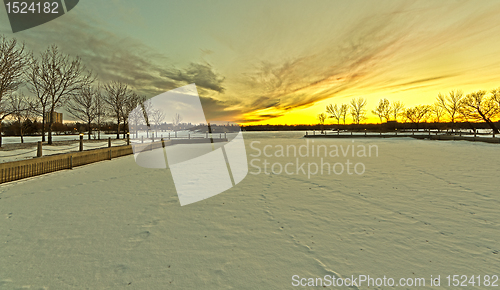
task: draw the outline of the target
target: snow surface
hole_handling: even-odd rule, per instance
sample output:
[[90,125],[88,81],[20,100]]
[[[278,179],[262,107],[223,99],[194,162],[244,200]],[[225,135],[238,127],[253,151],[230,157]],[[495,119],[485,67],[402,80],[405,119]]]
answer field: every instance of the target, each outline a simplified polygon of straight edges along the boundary
[[[37,153],[37,146],[30,148],[18,149],[12,150],[0,151],[0,163],[22,160],[30,159],[36,157]],[[74,143],[65,145],[42,145],[42,155],[46,156],[63,153],[75,152],[79,151],[79,142]],[[98,142],[86,143],[84,142],[83,146],[83,150],[88,150],[108,147],[108,142],[103,140],[102,142]],[[119,146],[126,145],[126,140],[118,140],[114,139],[116,140],[112,140],[112,146]]]
[[[442,285],[447,275],[491,275],[500,273],[500,245],[498,173],[500,161],[498,145],[460,141],[432,141],[407,138],[387,139],[314,139],[314,145],[378,145],[378,157],[348,157],[352,163],[361,162],[367,167],[363,175],[322,175],[250,174],[236,186],[214,197],[186,206],[180,207],[169,169],[148,169],[137,166],[132,155],[7,184],[0,186],[0,289],[292,289],[292,276],[309,277],[367,275],[374,277],[425,277],[428,288],[430,275],[441,275]],[[245,132],[248,161],[257,158],[250,144],[261,149],[268,144],[268,153],[275,153],[275,145],[304,145],[303,132]],[[294,162],[296,157],[264,157],[259,158],[274,163]],[[327,157],[329,162],[345,162],[347,158]],[[301,162],[319,162],[317,157],[301,158]],[[373,289],[385,289],[389,287],[369,287]]]

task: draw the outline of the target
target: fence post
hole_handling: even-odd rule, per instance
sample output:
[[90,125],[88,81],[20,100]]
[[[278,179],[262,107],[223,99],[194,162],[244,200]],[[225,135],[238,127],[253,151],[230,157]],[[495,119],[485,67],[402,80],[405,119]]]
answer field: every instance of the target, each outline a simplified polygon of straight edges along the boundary
[[141,143],[143,143],[143,139],[144,139],[142,135],[141,137]]
[[171,139],[170,136],[170,131],[168,134],[168,139],[170,140]]
[[42,141],[38,141],[37,148],[37,157],[42,157]]
[[188,139],[190,139],[190,133],[188,133]]
[[109,160],[113,159],[112,158],[112,149],[109,149]]
[[79,151],[83,151],[83,133],[80,134],[80,139],[79,144],[80,142],[79,147]]
[[177,131],[175,131],[175,138],[177,138]]
[[73,167],[73,155],[71,155],[69,159],[69,169],[72,169]]
[[166,147],[165,146],[164,140],[165,139],[161,138],[162,148]]
[[127,132],[127,145],[130,145],[130,132]]

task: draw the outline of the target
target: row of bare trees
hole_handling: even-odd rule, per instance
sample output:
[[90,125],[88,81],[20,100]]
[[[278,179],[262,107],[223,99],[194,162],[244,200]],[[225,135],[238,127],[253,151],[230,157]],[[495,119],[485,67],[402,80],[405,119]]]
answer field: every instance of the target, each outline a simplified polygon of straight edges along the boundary
[[[118,125],[117,138],[119,137],[121,127],[125,138],[129,114],[137,106],[146,102],[146,97],[137,95],[126,83],[115,81],[107,83],[98,83],[96,75],[86,68],[79,57],[72,57],[63,53],[54,44],[38,55],[28,51],[23,44],[18,43],[16,39],[10,39],[0,36],[0,147],[2,143],[1,128],[2,122],[6,119],[10,119],[21,124],[21,142],[23,142],[22,124],[27,120],[41,118],[42,124],[42,141],[45,141],[45,128],[47,128],[48,143],[52,145],[52,127],[55,121],[52,116],[56,110],[64,107],[73,117],[86,123],[88,128],[88,138],[91,139],[92,125],[97,123],[100,139],[100,127],[105,118],[113,118]],[[152,112],[151,116],[159,124],[164,117],[162,112]],[[25,95],[21,88],[26,88],[30,95]]]
[[[389,121],[396,121],[409,122],[417,124],[424,122],[431,121],[438,123],[448,119],[452,124],[452,131],[456,122],[486,122],[496,135],[499,131],[494,122],[500,118],[500,87],[489,92],[482,90],[470,93],[466,95],[460,90],[452,90],[446,95],[440,93],[437,97],[435,103],[431,105],[418,105],[407,109],[402,102],[398,101],[392,103],[387,99],[381,99],[376,107],[370,112],[379,118],[381,123]],[[319,113],[318,118],[320,125],[324,124],[327,118],[332,118],[336,120],[338,125],[342,122],[346,124],[347,115],[351,114],[353,124],[358,124],[367,118],[366,101],[364,98],[353,98],[349,104],[333,105],[331,104],[326,107],[326,113]]]

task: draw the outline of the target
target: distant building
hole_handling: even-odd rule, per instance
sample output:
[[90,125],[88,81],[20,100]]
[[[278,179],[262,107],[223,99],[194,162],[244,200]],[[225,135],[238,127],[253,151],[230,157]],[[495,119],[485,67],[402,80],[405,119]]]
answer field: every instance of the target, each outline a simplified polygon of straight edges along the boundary
[[[63,123],[63,115],[62,113],[54,112],[53,111],[52,116],[53,123]],[[46,122],[49,123],[50,119],[50,112],[47,112],[45,118],[46,118]]]

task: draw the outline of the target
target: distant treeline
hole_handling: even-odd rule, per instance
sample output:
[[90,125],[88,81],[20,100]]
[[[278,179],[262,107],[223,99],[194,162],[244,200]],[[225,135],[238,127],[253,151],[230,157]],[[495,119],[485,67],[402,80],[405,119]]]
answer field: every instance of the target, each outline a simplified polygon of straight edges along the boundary
[[[439,93],[434,103],[430,105],[423,104],[408,108],[400,101],[391,102],[385,98],[380,100],[378,105],[370,112],[379,118],[380,124],[387,123],[386,128],[390,129],[405,128],[420,128],[428,128],[431,126],[435,126],[435,129],[444,128],[452,130],[462,128],[476,129],[486,124],[487,128],[491,129],[493,133],[499,134],[498,119],[500,119],[500,88],[489,91],[479,90],[465,95],[461,90],[451,90],[447,95]],[[337,121],[337,128],[342,123],[345,127],[347,116],[351,117],[352,123],[356,125],[347,128],[359,128],[368,129],[360,123],[367,118],[366,99],[360,97],[358,98],[353,98],[349,104],[331,104],[326,107],[326,112],[318,114],[317,119],[318,119],[321,130],[326,126],[326,120],[331,118]],[[440,125],[429,125],[427,122],[432,122]],[[379,125],[380,129],[384,129],[384,125]],[[404,124],[397,123],[399,121],[403,122]],[[451,123],[442,123],[448,121]]]
[[[492,129],[486,122],[461,122],[457,123],[445,122],[417,123],[401,123],[393,121],[388,121],[390,122],[379,124],[327,124],[323,125],[319,124],[313,125],[242,125],[242,131],[293,131],[332,130],[363,131],[386,132],[398,130],[404,131],[405,130],[438,130],[442,131],[463,130]],[[495,122],[496,126],[500,126],[500,122]]]

